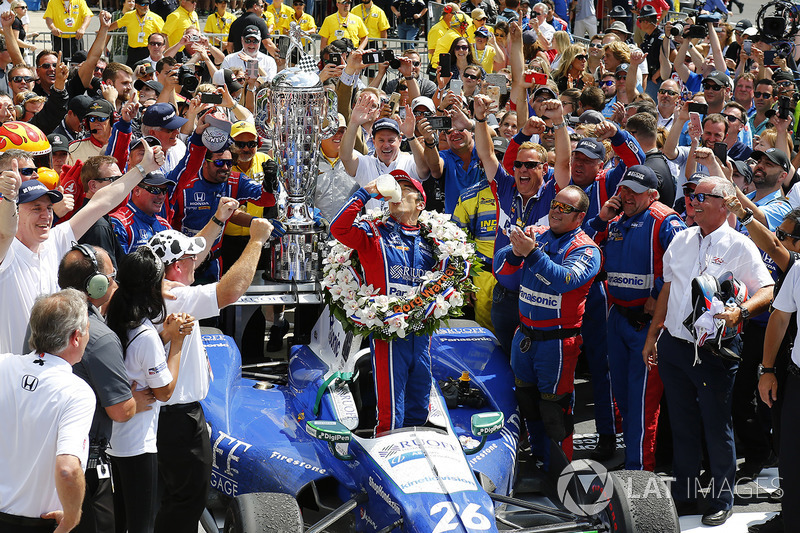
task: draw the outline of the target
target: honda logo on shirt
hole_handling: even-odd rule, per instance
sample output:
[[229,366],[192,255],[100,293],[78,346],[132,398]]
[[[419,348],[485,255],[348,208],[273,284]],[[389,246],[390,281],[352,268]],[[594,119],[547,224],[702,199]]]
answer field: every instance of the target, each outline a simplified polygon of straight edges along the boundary
[[31,392],[35,391],[38,385],[38,378],[34,376],[30,375],[23,375],[21,385],[24,390]]
[[194,195],[194,200],[197,202],[201,202],[205,201],[205,193],[203,192],[195,192]]

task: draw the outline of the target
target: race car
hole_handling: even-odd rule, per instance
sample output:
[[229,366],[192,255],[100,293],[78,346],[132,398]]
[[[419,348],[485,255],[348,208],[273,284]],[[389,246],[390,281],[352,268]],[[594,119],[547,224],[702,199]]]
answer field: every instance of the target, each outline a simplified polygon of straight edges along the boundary
[[[433,381],[428,422],[422,427],[401,428],[374,438],[375,403],[370,354],[330,316],[325,313],[313,331],[310,345],[293,347],[289,362],[261,362],[242,368],[240,354],[232,339],[219,333],[203,334],[215,381],[202,405],[210,428],[213,451],[212,484],[217,501],[226,504],[224,527],[225,533],[353,531],[407,532],[568,531],[679,531],[674,506],[663,483],[650,473],[614,473],[582,486],[576,478],[557,489],[571,502],[608,500],[596,512],[591,506],[545,505],[514,498],[520,422],[513,391],[514,381],[509,363],[492,333],[473,322],[457,320],[433,334],[431,346]],[[626,490],[643,490],[648,484],[650,497],[640,501],[626,497]],[[203,524],[209,532],[218,529],[207,513]]]

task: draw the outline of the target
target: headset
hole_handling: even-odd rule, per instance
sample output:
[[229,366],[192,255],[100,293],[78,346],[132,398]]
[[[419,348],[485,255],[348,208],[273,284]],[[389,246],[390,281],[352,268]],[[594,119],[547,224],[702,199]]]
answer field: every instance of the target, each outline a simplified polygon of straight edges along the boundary
[[89,246],[82,244],[74,243],[71,249],[79,251],[90,260],[94,272],[88,276],[84,282],[84,288],[89,297],[93,299],[99,299],[106,295],[110,283],[108,277],[99,271],[99,266],[96,255],[93,249]]

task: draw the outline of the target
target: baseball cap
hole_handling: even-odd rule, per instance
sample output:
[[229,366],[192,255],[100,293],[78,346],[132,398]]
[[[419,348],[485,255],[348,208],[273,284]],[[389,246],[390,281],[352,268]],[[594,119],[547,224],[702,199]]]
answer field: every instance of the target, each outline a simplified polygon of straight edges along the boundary
[[243,35],[242,33],[243,38],[254,36],[258,37],[259,38],[261,37],[261,33],[258,27],[253,25],[248,25],[244,30]]
[[152,186],[159,186],[164,185],[171,182],[166,177],[160,170],[156,170],[147,174],[139,183]]
[[95,99],[92,103],[88,108],[87,112],[85,116],[95,116],[103,118],[108,118],[113,115],[114,111],[114,107],[111,103],[104,99]]
[[145,136],[143,137],[138,137],[132,140],[129,146],[129,152],[137,148],[142,144],[142,140],[145,139],[151,148],[155,146],[161,146],[160,141],[156,137],[150,136]]
[[500,136],[493,136],[492,140],[494,151],[503,154],[506,152],[509,142],[507,138]]
[[770,161],[782,167],[786,171],[788,172],[790,167],[790,162],[786,153],[779,149],[775,148],[770,148],[765,151],[759,151],[757,150],[752,152],[751,157],[757,161],[759,161],[762,156],[766,156]]
[[532,97],[534,100],[540,95],[546,92],[547,93],[549,94],[550,98],[554,99],[558,97],[557,96],[556,94],[553,90],[546,86],[541,86],[535,90]]
[[609,15],[610,18],[617,19],[626,19],[632,17],[622,6],[618,5],[613,7]]
[[742,19],[736,23],[735,28],[734,26],[734,31],[743,31],[747,29],[752,27],[752,23],[750,20],[746,19]]
[[400,134],[399,124],[395,120],[388,118],[381,118],[376,121],[373,125],[372,130],[373,136],[378,131],[388,129]]
[[145,74],[151,74],[155,72],[155,68],[156,64],[150,59],[146,58],[135,63],[134,68],[135,71],[136,67],[143,66],[145,67]]
[[88,54],[85,50],[78,50],[73,53],[70,59],[70,63],[76,64],[81,63],[87,60]]
[[60,134],[54,133],[47,136],[48,140],[50,144],[52,153],[60,152],[69,151],[69,142],[66,137]]
[[180,117],[173,106],[165,102],[152,104],[144,114],[143,121],[144,125],[152,127],[161,127],[167,129],[180,129],[187,121],[187,119]]
[[341,53],[345,53],[350,52],[353,48],[353,42],[349,39],[337,39],[328,44],[330,47],[334,48],[337,52]]
[[744,37],[745,36],[754,37],[759,34],[758,33],[758,29],[755,27],[750,27],[746,28],[743,32]]
[[68,110],[73,112],[81,121],[85,117],[89,107],[92,103],[93,99],[87,95],[83,94],[70,98],[68,108]]
[[470,15],[473,20],[482,20],[487,18],[487,16],[484,10],[480,8],[476,8],[471,11]]
[[428,201],[423,187],[421,183],[417,180],[413,178],[406,172],[400,169],[396,169],[389,173],[399,182],[404,181],[408,182],[422,195],[424,203]]
[[691,175],[683,185],[684,189],[688,184],[697,184],[703,179],[709,177],[709,175],[705,173],[701,172],[696,172]]
[[434,103],[432,99],[424,96],[420,96],[413,99],[411,105],[412,111],[418,107],[422,106],[432,113],[436,113],[436,108]]
[[619,185],[627,187],[637,194],[646,192],[652,189],[657,189],[658,185],[658,179],[654,171],[649,167],[642,165],[634,165],[628,169]]
[[537,38],[537,37],[536,33],[531,30],[527,30],[522,33],[523,39],[523,44],[532,44],[536,42]]
[[231,70],[226,68],[218,70],[212,77],[212,83],[217,86],[226,85],[230,93],[234,93],[244,87],[235,78]]
[[614,21],[611,25],[606,31],[605,33],[615,32],[614,31],[626,34],[627,36],[632,34],[627,28],[623,22],[619,21]]
[[487,28],[485,27],[481,27],[474,31],[476,37],[477,36],[484,38],[489,38],[489,32]]
[[712,81],[716,84],[721,87],[731,87],[731,82],[730,77],[726,74],[720,71],[715,70],[705,77],[704,82],[708,80]]
[[773,74],[772,78],[774,82],[783,81],[794,81],[794,77],[792,73],[788,71],[784,70],[779,70]]
[[160,259],[167,265],[171,264],[179,260],[185,255],[196,255],[200,253],[205,249],[206,241],[203,237],[189,237],[178,231],[173,229],[169,229],[160,232],[151,237],[147,244]]
[[144,81],[140,80],[136,80],[134,83],[134,88],[138,91],[140,91],[146,86],[156,91],[157,95],[160,95],[163,90],[163,84],[157,81],[153,80],[148,80]]
[[579,152],[592,159],[604,159],[606,154],[604,145],[599,141],[593,138],[584,138],[579,141],[573,153],[575,152]]
[[753,174],[752,170],[748,164],[744,161],[738,160],[731,160],[732,164],[735,170],[741,174],[747,184],[753,182]]
[[605,121],[605,117],[599,112],[595,110],[587,110],[580,115],[579,120],[580,123],[593,124],[599,124]]
[[629,63],[621,63],[616,67],[615,71],[615,75],[621,72],[623,72],[627,73],[629,69]]
[[243,133],[250,133],[258,137],[258,134],[253,123],[247,121],[241,120],[243,121],[238,121],[232,124],[230,132],[230,136],[235,139],[238,136]]
[[45,195],[47,195],[54,204],[64,199],[62,193],[56,190],[49,190],[40,180],[33,179],[31,180],[26,180],[21,184],[17,200],[17,205],[34,201]]

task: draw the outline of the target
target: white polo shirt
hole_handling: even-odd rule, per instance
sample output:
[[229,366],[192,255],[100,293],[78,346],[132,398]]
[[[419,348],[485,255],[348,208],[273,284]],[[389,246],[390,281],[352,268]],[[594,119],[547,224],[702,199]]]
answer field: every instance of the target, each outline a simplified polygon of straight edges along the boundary
[[[794,313],[798,311],[798,303],[800,300],[800,262],[795,261],[787,274],[779,292],[775,297],[772,305],[776,309],[788,313]],[[795,342],[792,349],[791,359],[796,365],[800,366],[800,343]],[[800,323],[800,313],[795,319]]]
[[69,223],[63,223],[52,228],[46,241],[40,245],[38,253],[33,253],[15,237],[0,266],[0,293],[3,302],[0,306],[0,353],[21,353],[23,349],[24,336],[29,321],[30,313],[36,297],[43,294],[51,294],[58,291],[57,272],[60,259],[69,251],[72,242],[77,241]]
[[691,227],[675,235],[663,257],[663,277],[665,282],[671,282],[665,326],[672,336],[694,343],[693,335],[684,327],[683,322],[692,310],[692,279],[707,272],[717,278],[728,271],[747,286],[748,294],[753,296],[760,288],[775,285],[755,244],[747,237],[731,228],[726,222],[721,227],[705,237],[701,235],[699,226]]
[[[353,153],[358,159],[359,164],[355,175],[355,179],[362,188],[381,175],[389,173],[396,169],[404,170],[414,179],[421,181],[418,175],[413,153],[399,152],[397,158],[388,165],[386,165],[375,156],[365,155],[355,151]],[[366,204],[366,209],[380,208],[384,202],[374,199],[370,199]]]
[[275,60],[267,54],[260,52],[254,57],[251,56],[242,51],[225,56],[220,68],[240,68],[246,71],[246,65],[245,61],[255,59],[258,61],[260,69],[264,71],[267,81],[271,81],[277,73],[277,66]]
[[[37,518],[43,513],[62,509],[55,486],[56,455],[71,455],[77,457],[85,470],[89,449],[88,435],[95,409],[95,396],[90,387],[79,377],[73,374],[71,365],[62,358],[49,354],[40,355],[31,353],[23,356],[7,354],[0,355],[0,406],[0,424],[3,434],[0,444],[0,511],[17,516]],[[33,362],[42,360],[44,365]]]
[[[125,365],[129,381],[137,384],[136,390],[159,388],[168,385],[173,379],[167,365],[165,348],[154,325],[149,319],[145,319],[142,325],[129,331],[127,341],[130,342],[125,351]],[[128,457],[157,452],[156,441],[160,402],[155,402],[150,410],[137,413],[125,423],[114,422],[108,454],[117,457]]]
[[[189,336],[184,339],[181,353],[180,368],[175,388],[171,397],[164,405],[184,404],[203,400],[207,394],[211,378],[211,372],[207,354],[202,342],[202,336],[199,324],[196,322]],[[205,285],[184,287],[177,287],[171,290],[176,300],[165,300],[167,314],[183,312],[193,315],[197,321],[203,319],[217,316],[220,310],[217,304],[217,283]],[[159,324],[158,331],[163,330],[163,324]],[[169,351],[169,343],[165,349]]]

